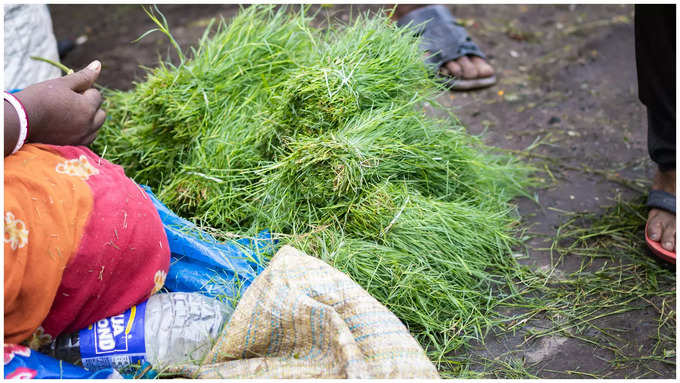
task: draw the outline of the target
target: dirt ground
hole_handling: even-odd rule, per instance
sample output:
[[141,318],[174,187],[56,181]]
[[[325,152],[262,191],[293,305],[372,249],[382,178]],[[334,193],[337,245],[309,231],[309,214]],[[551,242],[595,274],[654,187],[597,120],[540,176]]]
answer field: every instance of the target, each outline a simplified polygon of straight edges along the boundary
[[[638,100],[634,50],[633,9],[631,5],[529,5],[450,5],[452,10],[487,54],[498,75],[499,83],[482,91],[442,94],[441,99],[473,134],[484,133],[485,141],[492,145],[518,151],[519,156],[531,146],[534,158],[550,159],[539,163],[551,171],[538,174],[546,179],[546,186],[535,190],[538,203],[524,198],[518,201],[519,211],[532,236],[526,243],[528,256],[520,262],[539,268],[550,264],[549,252],[543,250],[555,234],[556,228],[567,219],[567,212],[600,212],[618,196],[627,201],[644,195],[654,170],[646,149],[646,111]],[[154,26],[138,5],[51,5],[54,29],[58,38],[87,36],[87,41],[69,54],[63,62],[69,67],[82,68],[95,58],[103,61],[103,70],[98,83],[110,88],[129,89],[135,80],[143,80],[141,66],[154,66],[159,57],[173,56],[165,37],[154,33],[135,44],[130,43]],[[589,376],[675,378],[675,353],[664,363],[654,359],[643,363],[649,370],[641,370],[640,363],[612,370],[609,350],[573,338],[553,337],[523,344],[521,334],[490,336],[479,346],[467,351],[472,358],[499,360],[512,351],[521,355],[526,371],[544,378]],[[183,47],[188,47],[198,41],[210,17],[221,16],[229,19],[239,11],[236,5],[175,5],[159,6],[167,18],[173,34]],[[601,327],[629,328],[624,337],[632,354],[643,358],[657,336],[656,311],[646,308],[604,318]],[[322,8],[317,18],[321,24],[335,18],[345,21],[358,12],[381,10],[379,5],[336,5]],[[566,259],[558,268],[565,273],[577,269],[579,261]]]

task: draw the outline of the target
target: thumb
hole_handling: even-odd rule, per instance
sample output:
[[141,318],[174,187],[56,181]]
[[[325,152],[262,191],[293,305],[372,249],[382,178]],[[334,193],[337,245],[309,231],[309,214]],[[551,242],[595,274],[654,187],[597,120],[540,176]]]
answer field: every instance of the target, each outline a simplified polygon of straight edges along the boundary
[[62,80],[66,82],[67,86],[76,92],[82,92],[92,87],[98,77],[101,70],[101,63],[96,59],[85,68],[77,72],[62,77]]

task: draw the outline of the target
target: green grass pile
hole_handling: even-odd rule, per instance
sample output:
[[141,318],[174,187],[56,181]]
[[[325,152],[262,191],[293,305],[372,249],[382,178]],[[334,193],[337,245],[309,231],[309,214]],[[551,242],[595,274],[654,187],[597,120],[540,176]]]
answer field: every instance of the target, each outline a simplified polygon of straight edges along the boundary
[[177,66],[163,61],[129,92],[106,91],[106,109],[110,117],[96,143],[96,148],[138,182],[150,185],[159,198],[182,216],[226,232],[251,235],[265,228],[276,232],[286,242],[322,258],[348,274],[400,317],[435,359],[473,339],[479,339],[493,320],[495,306],[504,297],[500,293],[513,275],[514,261],[509,254],[514,241],[512,231],[518,219],[508,201],[521,193],[527,184],[529,168],[482,144],[478,138],[467,134],[454,117],[430,118],[424,109],[437,106],[436,97],[442,90],[432,77],[412,32],[398,28],[384,17],[361,16],[348,25],[324,30],[312,27],[305,10],[254,6],[243,9],[230,23],[218,22],[208,29],[195,50]]

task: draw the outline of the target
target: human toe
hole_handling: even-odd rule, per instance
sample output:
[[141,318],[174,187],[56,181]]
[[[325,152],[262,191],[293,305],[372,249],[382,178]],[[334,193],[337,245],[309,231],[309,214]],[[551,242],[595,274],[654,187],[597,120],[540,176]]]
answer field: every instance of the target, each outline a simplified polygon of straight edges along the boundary
[[659,241],[663,232],[663,228],[662,221],[657,217],[660,212],[658,209],[652,209],[649,213],[647,223],[648,221],[647,228],[647,234],[650,239],[654,241]]
[[461,66],[462,70],[462,77],[466,79],[474,79],[478,78],[478,72],[475,66],[470,59],[466,56],[462,56],[455,61]]
[[445,64],[445,67],[448,71],[450,76],[458,78],[462,77],[463,73],[462,67],[455,61],[450,61]]
[[675,227],[674,223],[667,223],[664,227],[663,233],[661,237],[661,241],[660,242],[663,248],[669,251],[674,251],[675,247]]
[[494,71],[493,67],[486,62],[483,58],[477,56],[473,56],[469,58],[477,70],[478,74],[480,78],[490,77],[494,75]]

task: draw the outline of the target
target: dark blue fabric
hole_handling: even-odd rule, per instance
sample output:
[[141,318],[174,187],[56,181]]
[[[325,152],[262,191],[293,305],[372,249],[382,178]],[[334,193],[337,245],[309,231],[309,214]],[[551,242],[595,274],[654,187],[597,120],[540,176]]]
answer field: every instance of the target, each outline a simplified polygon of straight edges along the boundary
[[647,207],[660,209],[675,214],[676,204],[676,196],[670,193],[666,192],[662,190],[651,190],[649,193],[646,205]]
[[157,199],[148,186],[142,186],[150,197],[159,214],[167,235],[171,254],[171,262],[165,286],[169,291],[198,292],[211,297],[223,298],[233,302],[240,297],[255,278],[264,270],[267,257],[272,256],[276,242],[268,231],[262,231],[253,239],[242,239],[220,244],[209,234],[199,229],[192,223],[176,215]]

